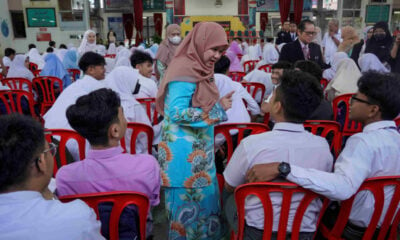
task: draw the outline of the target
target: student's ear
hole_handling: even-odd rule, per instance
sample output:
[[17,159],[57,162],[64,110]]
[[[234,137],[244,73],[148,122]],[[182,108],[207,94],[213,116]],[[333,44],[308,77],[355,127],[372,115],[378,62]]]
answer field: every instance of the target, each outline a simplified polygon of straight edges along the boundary
[[109,138],[117,139],[121,139],[124,135],[123,130],[120,125],[121,124],[115,123],[114,123],[109,127],[108,136],[109,134]]
[[282,109],[282,105],[280,101],[274,101],[272,104],[271,108],[271,112],[277,113],[277,114],[281,113]]
[[49,171],[50,164],[49,166],[49,164],[47,160],[46,162],[46,158],[45,153],[41,153],[37,160],[36,159],[37,163],[36,166],[38,171],[42,173],[47,173],[45,172]]
[[368,114],[368,117],[371,118],[372,118],[378,114],[380,114],[380,107],[377,105],[370,105],[370,110]]

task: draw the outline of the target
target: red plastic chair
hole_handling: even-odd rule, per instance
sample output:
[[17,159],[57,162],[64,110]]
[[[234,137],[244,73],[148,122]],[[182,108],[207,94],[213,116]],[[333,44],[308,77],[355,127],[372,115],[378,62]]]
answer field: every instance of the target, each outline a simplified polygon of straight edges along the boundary
[[254,195],[258,197],[262,203],[264,212],[264,227],[263,240],[271,239],[273,224],[273,208],[269,193],[276,192],[282,194],[282,201],[277,240],[285,240],[287,231],[288,220],[291,201],[293,194],[299,194],[303,193],[304,195],[296,211],[291,230],[291,239],[299,239],[299,233],[303,217],[309,205],[316,199],[323,199],[324,204],[321,209],[319,219],[317,225],[318,226],[319,221],[328,204],[328,200],[325,198],[315,193],[305,189],[293,183],[265,182],[261,183],[253,183],[240,185],[235,191],[235,201],[237,206],[238,220],[238,234],[237,239],[243,239],[245,222],[245,201],[247,196]]
[[29,62],[28,70],[29,69],[33,74],[34,71],[38,69],[38,65],[32,62]]
[[238,59],[241,60],[243,56],[243,54],[237,54]]
[[39,116],[36,116],[34,109],[34,101],[33,94],[29,92],[21,90],[0,90],[0,103],[5,107],[6,113],[7,114],[15,113],[19,113],[24,114],[23,104],[22,103],[22,99],[25,99],[28,104],[28,106],[27,106],[31,116],[36,119],[40,120]]
[[49,108],[53,105],[56,100],[57,96],[62,92],[63,88],[63,84],[62,80],[56,77],[48,76],[42,76],[33,79],[33,87],[36,92],[39,96],[39,102],[41,106],[40,109],[40,114],[43,116]]
[[254,69],[256,65],[259,61],[260,60],[248,60],[250,61],[245,61],[243,65],[244,71],[247,73],[253,70],[254,70]]
[[395,122],[397,127],[399,128],[400,126],[400,117],[398,117],[394,120]]
[[349,119],[349,114],[350,102],[349,102],[353,94],[349,93],[351,94],[345,94],[338,96],[334,98],[332,103],[334,116],[335,121],[339,122],[338,121],[338,114],[340,110],[339,107],[340,102],[345,104],[346,112],[344,118],[344,123],[342,127],[342,137],[349,136],[362,131],[362,127],[361,123],[356,122]]
[[60,166],[58,166],[56,158],[54,156],[54,169],[53,173],[55,177],[58,170],[61,167],[68,164],[66,156],[66,145],[69,140],[74,140],[77,142],[79,150],[79,154],[80,160],[86,159],[85,158],[85,148],[86,142],[85,138],[84,138],[76,132],[72,130],[64,129],[46,129],[45,131],[45,135],[46,139],[49,143],[52,142],[52,138],[54,137],[58,137],[59,139],[58,147],[57,151],[60,159]]
[[268,125],[270,120],[270,113],[269,112],[264,114],[263,123],[266,125]]
[[119,240],[119,220],[124,209],[126,207],[129,205],[136,205],[138,210],[139,216],[140,239],[146,239],[146,222],[150,204],[148,197],[144,194],[138,192],[128,191],[117,191],[113,192],[109,192],[97,193],[86,194],[72,195],[60,197],[60,201],[64,202],[64,203],[79,199],[83,201],[96,212],[97,217],[98,221],[100,218],[99,211],[98,207],[100,203],[105,203],[109,202],[113,203],[113,205],[110,216],[109,225],[109,234],[110,240]]
[[[137,138],[140,133],[145,133],[147,136],[147,149],[149,154],[151,154],[153,138],[154,138],[154,132],[152,127],[145,124],[131,122],[127,124],[127,131],[131,130],[132,132],[130,139],[130,153],[135,155],[136,151],[136,142]],[[121,142],[121,146],[127,153],[126,145],[125,137],[121,139],[120,144]]]
[[39,69],[35,69],[37,70],[33,70],[32,72],[34,76],[35,77],[39,77],[41,72],[41,70]]
[[[155,106],[155,98],[137,98],[136,100],[140,103],[144,105],[145,105],[147,116],[148,114],[149,119],[152,123],[154,125],[158,124],[158,113]],[[154,110],[152,111],[152,106]]]
[[23,78],[3,78],[2,80],[2,84],[5,85],[6,85],[12,90],[25,90],[24,87],[27,87],[29,92],[32,93],[32,88],[33,90],[32,83],[30,80]]
[[79,80],[80,74],[80,69],[67,69],[67,70],[71,77],[72,81],[73,82],[75,82],[78,78]]
[[116,56],[116,54],[107,54],[106,53],[105,58],[115,58]]
[[240,82],[244,79],[242,78],[247,74],[244,72],[229,72],[228,76],[234,81],[239,82]]
[[362,239],[365,240],[373,239],[374,232],[378,227],[378,223],[381,216],[384,204],[384,186],[393,186],[395,189],[389,207],[383,220],[377,240],[383,240],[389,231],[389,227],[392,225],[388,239],[397,239],[398,234],[397,231],[397,227],[400,221],[400,211],[395,215],[397,208],[400,203],[400,176],[386,176],[384,177],[378,177],[367,179],[364,182],[360,187],[356,194],[349,199],[341,202],[340,211],[333,228],[329,229],[325,225],[321,224],[319,228],[320,232],[327,238],[330,240],[335,240],[344,239],[341,238],[344,229],[349,218],[355,197],[360,191],[368,191],[373,195],[375,200],[374,207],[374,211],[370,222],[366,230]]
[[266,89],[264,84],[255,82],[242,82],[243,87],[244,87],[253,98],[253,99],[257,100],[256,97],[257,92],[261,91],[261,100],[262,100],[265,94]]
[[320,80],[321,88],[322,86],[323,90],[325,90],[328,84],[329,83],[327,79],[323,78]]
[[258,68],[258,69],[263,71],[267,73],[271,73],[272,71],[272,64],[265,64],[267,65],[263,65]]
[[340,124],[334,121],[316,120],[308,120],[303,124],[305,128],[305,129],[316,135],[318,135],[325,138],[330,137],[330,148],[333,153],[334,153],[335,157],[336,158],[337,158],[341,150],[342,144],[342,138],[340,130]]

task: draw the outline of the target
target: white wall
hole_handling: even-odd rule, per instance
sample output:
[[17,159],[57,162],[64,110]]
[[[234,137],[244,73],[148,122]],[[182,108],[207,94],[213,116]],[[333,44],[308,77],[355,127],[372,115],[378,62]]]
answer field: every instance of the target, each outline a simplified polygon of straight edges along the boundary
[[236,0],[222,0],[223,4],[220,8],[215,7],[215,0],[186,0],[185,3],[185,15],[188,16],[201,16],[208,15],[206,16],[214,15],[218,15],[222,16],[231,15],[236,16],[238,13],[238,1]]
[[14,37],[13,34],[12,25],[8,8],[8,2],[6,1],[4,1],[1,6],[0,9],[0,25],[2,24],[6,24],[8,27],[8,31],[9,33],[7,37],[6,38],[0,30],[0,56],[3,56],[4,54],[4,49],[8,47],[12,47],[12,41]]

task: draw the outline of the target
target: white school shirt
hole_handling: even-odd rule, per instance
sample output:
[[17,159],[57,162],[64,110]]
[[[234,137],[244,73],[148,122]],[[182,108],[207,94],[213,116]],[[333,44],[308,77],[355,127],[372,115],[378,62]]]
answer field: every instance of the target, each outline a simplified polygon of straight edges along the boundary
[[139,93],[135,95],[135,98],[155,98],[158,90],[157,85],[155,81],[140,74],[137,75],[139,75],[138,80],[139,78],[140,88]]
[[[400,135],[396,130],[396,126],[394,121],[379,121],[365,126],[362,132],[352,136],[346,141],[346,146],[339,156],[335,164],[335,168],[333,173],[328,173],[312,169],[307,169],[296,164],[291,166],[291,173],[287,176],[287,180],[294,182],[306,188],[323,195],[333,200],[346,200],[356,193],[363,181],[367,178],[382,176],[387,176],[400,175]],[[353,204],[353,209],[349,218],[352,223],[363,228],[367,226],[372,216],[374,203],[374,197],[369,193],[365,191],[357,195]],[[393,188],[389,186],[385,191],[385,202],[382,216],[385,215],[393,193]],[[381,225],[383,217],[378,223]]]
[[68,203],[62,203],[57,200],[45,200],[39,192],[31,191],[19,191],[8,193],[0,194],[0,230],[0,239],[15,240],[25,239],[58,240],[105,239],[100,235],[100,222],[96,220],[96,216],[95,212],[79,199]]
[[[257,164],[275,162],[286,162],[290,164],[300,165],[306,168],[312,168],[324,171],[329,171],[332,169],[333,159],[326,139],[312,134],[305,130],[302,124],[286,123],[276,123],[272,131],[267,132],[250,136],[242,140],[233,155],[223,174],[226,182],[231,186],[236,187],[242,184],[246,183],[246,172],[253,166]],[[260,201],[257,197],[251,196],[246,199],[245,210],[245,217],[247,225],[254,227],[258,229],[263,229],[264,223],[264,216],[263,207]],[[319,213],[322,203],[314,201],[310,205],[305,214],[300,231],[303,232],[315,232]],[[278,231],[280,211],[282,201],[281,194],[275,193],[270,195],[274,211],[274,216],[273,231]],[[287,231],[291,231],[292,227],[292,221],[303,195],[293,195],[291,207],[289,214],[289,222],[287,227]]]
[[12,62],[10,58],[6,56],[4,56],[2,60],[3,61],[3,65],[6,67],[10,67],[11,63]]
[[244,75],[244,80],[248,81],[249,82],[253,82],[262,83],[265,87],[266,90],[264,96],[261,96],[261,91],[258,91],[255,96],[255,100],[258,102],[262,102],[262,99],[271,94],[273,90],[273,84],[271,78],[271,73],[267,73],[261,70],[255,69],[249,73],[245,76]]
[[[328,64],[330,63],[333,58],[333,56],[337,51],[338,47],[329,35],[329,32],[328,32],[324,34],[324,37],[322,41],[322,47],[324,47],[325,48],[324,53],[325,62]],[[337,33],[333,36],[340,41],[342,43],[341,32],[339,29]]]

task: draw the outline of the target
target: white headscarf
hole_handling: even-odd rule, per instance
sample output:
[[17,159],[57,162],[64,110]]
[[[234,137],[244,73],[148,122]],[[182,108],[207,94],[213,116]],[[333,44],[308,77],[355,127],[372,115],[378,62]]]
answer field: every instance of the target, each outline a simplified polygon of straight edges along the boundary
[[242,50],[243,54],[244,55],[248,54],[249,50],[249,46],[247,42],[244,41],[242,44],[243,48]]
[[152,53],[151,49],[147,48],[147,50],[146,48],[144,52],[149,54],[152,58],[153,60],[155,57],[155,56],[153,52]]
[[270,64],[274,64],[278,62],[279,58],[279,54],[274,45],[270,43],[266,43],[264,46],[262,58],[263,58],[257,65],[258,67],[263,65]]
[[68,43],[67,46],[68,50],[72,50],[70,49],[75,48],[74,44],[72,43]]
[[262,52],[263,54],[261,46],[258,42],[255,46],[257,51],[257,56],[259,58],[255,60],[259,60],[262,56]]
[[358,91],[357,83],[360,77],[361,77],[361,73],[353,60],[349,58],[345,58],[340,61],[337,67],[337,70],[335,76],[329,83],[325,91],[328,93],[328,100],[332,101],[334,97],[344,94],[349,93],[354,93]]
[[243,64],[247,61],[255,60],[259,60],[258,50],[256,46],[249,46],[248,49],[248,53],[244,55],[243,56],[240,61],[241,66],[243,66]]
[[124,66],[131,67],[132,67],[131,64],[130,59],[126,57],[123,56],[123,57],[118,58],[118,61],[117,59],[114,67]]
[[96,34],[93,30],[87,30],[84,34],[84,36],[81,43],[79,49],[78,47],[78,52],[81,57],[85,52],[91,51],[95,52],[96,48],[96,38],[94,42],[95,43],[89,43],[87,39],[89,34],[91,33]]
[[116,51],[117,53],[124,49],[128,49],[124,46],[121,46],[121,45],[117,47]]
[[25,66],[25,60],[26,60],[28,56],[20,54],[16,55],[10,65],[10,67],[8,71],[7,78],[17,77],[20,78],[24,78],[32,81],[32,80],[34,77],[33,73]]
[[117,61],[121,58],[127,58],[129,59],[132,54],[131,51],[125,48],[123,49],[116,54],[116,58],[114,59]]
[[31,48],[28,53],[29,61],[34,63],[38,65],[38,69],[42,69],[45,63],[44,59],[40,54],[37,48]]
[[66,49],[58,49],[55,53],[55,55],[59,58],[62,63],[64,58],[64,57],[66,53],[68,50]]
[[105,46],[103,45],[99,45],[101,44],[97,45],[96,46],[96,52],[102,56],[104,57],[106,55],[107,51]]
[[333,57],[333,59],[331,63],[331,68],[327,69],[323,72],[323,78],[328,79],[326,80],[331,81],[335,76],[337,70],[338,64],[339,64],[341,60],[349,58],[348,57],[348,55],[344,52],[336,52]]
[[382,63],[378,58],[377,56],[371,53],[365,53],[367,54],[363,54],[358,60],[358,63],[363,73],[368,71],[371,70],[377,71],[382,73],[386,73],[390,72]]
[[117,52],[116,48],[115,43],[110,43],[109,48],[108,46],[107,54],[116,54]]

